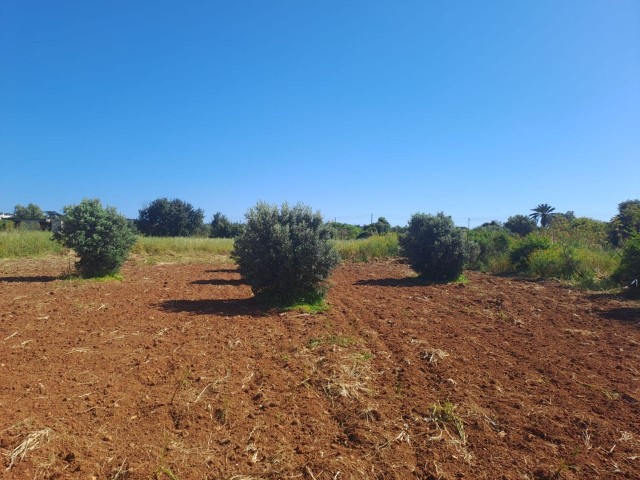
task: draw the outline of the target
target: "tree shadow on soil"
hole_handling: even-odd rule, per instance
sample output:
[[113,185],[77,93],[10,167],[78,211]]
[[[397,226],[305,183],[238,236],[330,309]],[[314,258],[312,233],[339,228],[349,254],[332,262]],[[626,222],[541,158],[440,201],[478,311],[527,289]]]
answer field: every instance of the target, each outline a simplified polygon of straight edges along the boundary
[[179,313],[183,312],[201,315],[240,316],[267,316],[270,309],[254,297],[241,299],[207,300],[167,300],[157,305],[162,310],[174,313]]
[[592,300],[598,300],[619,301],[610,308],[606,306],[601,307],[600,315],[605,318],[616,320],[629,324],[634,324],[640,327],[640,297],[637,290],[628,290],[617,293],[601,293],[593,294],[588,297]]
[[626,323],[631,324],[635,324],[640,327],[640,307],[620,307],[616,308],[609,309],[601,313],[602,316],[606,318],[620,321]]
[[217,269],[211,269],[204,271],[207,273],[238,273],[238,270],[235,268],[219,268]]
[[242,279],[210,279],[208,280],[199,280],[191,282],[191,284],[204,285],[228,285],[232,286],[247,285]]
[[63,277],[53,276],[15,276],[13,277],[0,277],[0,282],[15,283],[41,283],[50,282],[61,279]]

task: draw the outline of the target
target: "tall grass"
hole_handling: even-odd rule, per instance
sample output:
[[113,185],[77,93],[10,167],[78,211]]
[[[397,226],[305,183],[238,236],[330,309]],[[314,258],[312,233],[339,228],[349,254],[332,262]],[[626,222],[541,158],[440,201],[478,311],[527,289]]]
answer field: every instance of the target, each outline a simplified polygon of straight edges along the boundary
[[375,235],[365,239],[353,240],[335,240],[335,246],[343,260],[358,262],[366,262],[377,259],[382,259],[396,257],[399,255],[399,246],[397,233],[390,233],[385,235]]
[[64,253],[67,250],[57,242],[51,241],[51,232],[17,229],[0,231],[0,258],[34,258]]
[[150,263],[169,262],[210,261],[215,256],[230,256],[234,243],[233,239],[188,237],[146,237],[140,236],[137,241],[132,250],[132,254],[142,256]]

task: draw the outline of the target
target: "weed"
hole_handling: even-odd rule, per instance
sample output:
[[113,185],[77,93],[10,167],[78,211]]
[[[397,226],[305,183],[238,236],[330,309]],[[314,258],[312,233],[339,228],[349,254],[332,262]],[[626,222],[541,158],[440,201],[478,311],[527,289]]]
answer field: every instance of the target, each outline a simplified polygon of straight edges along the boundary
[[372,360],[374,357],[373,353],[369,352],[362,352],[360,353],[356,353],[352,355],[355,361],[366,362]]
[[165,466],[161,465],[162,466],[159,466],[155,476],[156,480],[160,480],[165,477],[169,478],[171,480],[179,480],[175,473],[173,473],[171,469]]
[[467,437],[464,429],[464,425],[462,420],[456,412],[456,407],[453,403],[446,401],[442,403],[438,402],[432,405],[431,410],[432,411],[430,419],[434,422],[441,428],[448,431],[447,426],[452,427],[464,446],[466,443]]
[[171,405],[174,401],[176,396],[180,390],[189,386],[190,382],[189,378],[191,375],[191,371],[188,367],[183,373],[180,379],[177,383],[176,387],[169,403]]
[[308,314],[314,314],[323,313],[329,310],[329,304],[322,298],[315,298],[308,301],[298,301],[292,305],[288,305],[284,306],[283,311],[293,311]]

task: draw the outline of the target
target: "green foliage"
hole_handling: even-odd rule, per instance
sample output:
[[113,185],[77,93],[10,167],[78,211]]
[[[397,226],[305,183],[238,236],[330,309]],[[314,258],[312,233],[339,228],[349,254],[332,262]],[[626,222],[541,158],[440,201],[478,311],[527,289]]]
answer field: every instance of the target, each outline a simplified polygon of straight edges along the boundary
[[553,220],[547,230],[542,233],[553,241],[576,246],[583,246],[596,249],[609,248],[608,234],[609,224],[606,222],[599,221],[584,217],[576,218],[570,221],[563,216],[554,216]]
[[440,213],[433,215],[418,213],[412,216],[409,222],[407,234],[400,238],[401,252],[408,260],[412,268],[425,279],[437,281],[452,281],[460,276],[468,257],[470,249],[462,230],[456,227],[450,217]]
[[14,217],[18,219],[25,219],[39,220],[45,218],[45,214],[39,206],[32,203],[25,207],[21,205],[16,205],[14,209]]
[[204,213],[202,209],[196,209],[190,204],[179,199],[168,200],[167,198],[160,198],[155,200],[145,208],[139,210],[139,217],[137,221],[137,228],[143,234],[148,236],[171,237],[185,237],[194,235],[202,231],[203,227]]
[[510,252],[510,261],[515,271],[524,273],[529,271],[529,262],[531,254],[536,251],[548,249],[551,245],[551,240],[548,238],[539,234],[531,234],[515,242],[511,251]]
[[241,274],[255,293],[275,302],[291,304],[309,299],[313,303],[324,294],[324,283],[339,261],[339,255],[330,241],[330,232],[319,212],[314,212],[308,207],[301,204],[291,207],[285,203],[281,208],[261,202],[247,212],[245,231],[236,239],[232,257],[236,260]]
[[399,256],[399,248],[398,235],[394,233],[390,233],[383,235],[377,235],[364,239],[335,241],[335,246],[341,257],[344,260],[356,262],[367,262],[376,259],[380,259],[393,258]]
[[552,217],[555,208],[547,204],[540,204],[534,208],[529,216],[530,216],[536,223],[539,219],[541,227],[546,227],[550,224]]
[[356,239],[365,239],[370,237],[374,235],[383,235],[389,233],[392,229],[390,224],[385,217],[379,217],[377,222],[361,227],[361,232],[357,235]]
[[[51,241],[51,233],[47,231],[34,231],[18,229],[12,229],[5,231],[0,231],[0,258],[34,258],[64,253],[65,249],[59,243]],[[12,226],[14,222],[7,222]]]
[[617,246],[623,246],[624,241],[640,231],[640,199],[624,201],[618,205],[618,214],[610,221],[610,232],[609,234],[612,245]]
[[542,277],[550,277],[568,280],[575,280],[585,286],[593,286],[604,279],[609,272],[613,271],[617,262],[613,253],[604,251],[562,244],[553,244],[549,248],[534,250],[529,257],[529,271],[531,275]]
[[74,250],[79,257],[76,267],[83,277],[99,277],[113,275],[119,271],[136,240],[135,233],[124,216],[120,215],[113,207],[103,208],[99,199],[86,199],[77,205],[64,207],[64,228],[59,232],[54,233],[54,238],[60,242],[66,247]]
[[214,216],[211,223],[210,237],[215,238],[233,238],[239,236],[242,232],[245,226],[241,223],[231,222],[227,217],[220,212],[217,212]]
[[617,281],[627,283],[637,279],[640,281],[640,233],[636,233],[625,242],[619,267],[614,274],[614,279]]
[[535,231],[537,228],[536,222],[532,219],[524,215],[516,215],[508,218],[507,222],[505,222],[504,227],[511,231],[513,233],[521,236],[525,236]]
[[357,238],[363,231],[362,227],[355,225],[337,222],[331,222],[327,224],[331,233],[331,237],[336,240],[353,240]]
[[5,219],[1,220],[0,221],[0,232],[8,232],[13,231],[15,226],[13,221],[9,220],[3,220]]
[[379,217],[377,221],[373,225],[378,235],[383,235],[390,232],[391,230],[391,226],[389,222],[387,221],[385,217]]
[[475,270],[488,271],[493,260],[500,257],[504,257],[508,254],[510,246],[512,242],[512,237],[507,230],[501,227],[496,229],[495,226],[487,227],[482,226],[468,232],[467,237],[477,245],[479,249],[478,253],[475,257],[474,261],[469,264],[469,268]]

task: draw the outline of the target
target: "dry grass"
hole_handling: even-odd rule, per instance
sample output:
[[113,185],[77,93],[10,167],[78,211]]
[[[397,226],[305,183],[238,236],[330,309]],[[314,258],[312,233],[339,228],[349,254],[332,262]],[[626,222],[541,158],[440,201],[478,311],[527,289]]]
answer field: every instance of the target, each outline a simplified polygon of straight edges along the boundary
[[427,349],[422,354],[422,359],[426,360],[429,364],[437,364],[438,361],[445,358],[449,356],[448,353],[440,349]]
[[325,387],[327,394],[332,397],[341,396],[339,397],[358,399],[362,393],[368,393],[371,391],[368,387],[368,382],[371,377],[370,367],[367,363],[359,362],[352,362],[354,363],[340,365],[334,370]]
[[7,470],[11,469],[15,464],[22,461],[28,453],[41,447],[50,441],[53,431],[48,428],[44,428],[44,429],[32,432],[33,433],[28,434],[22,442],[8,454],[9,462],[10,462]]

